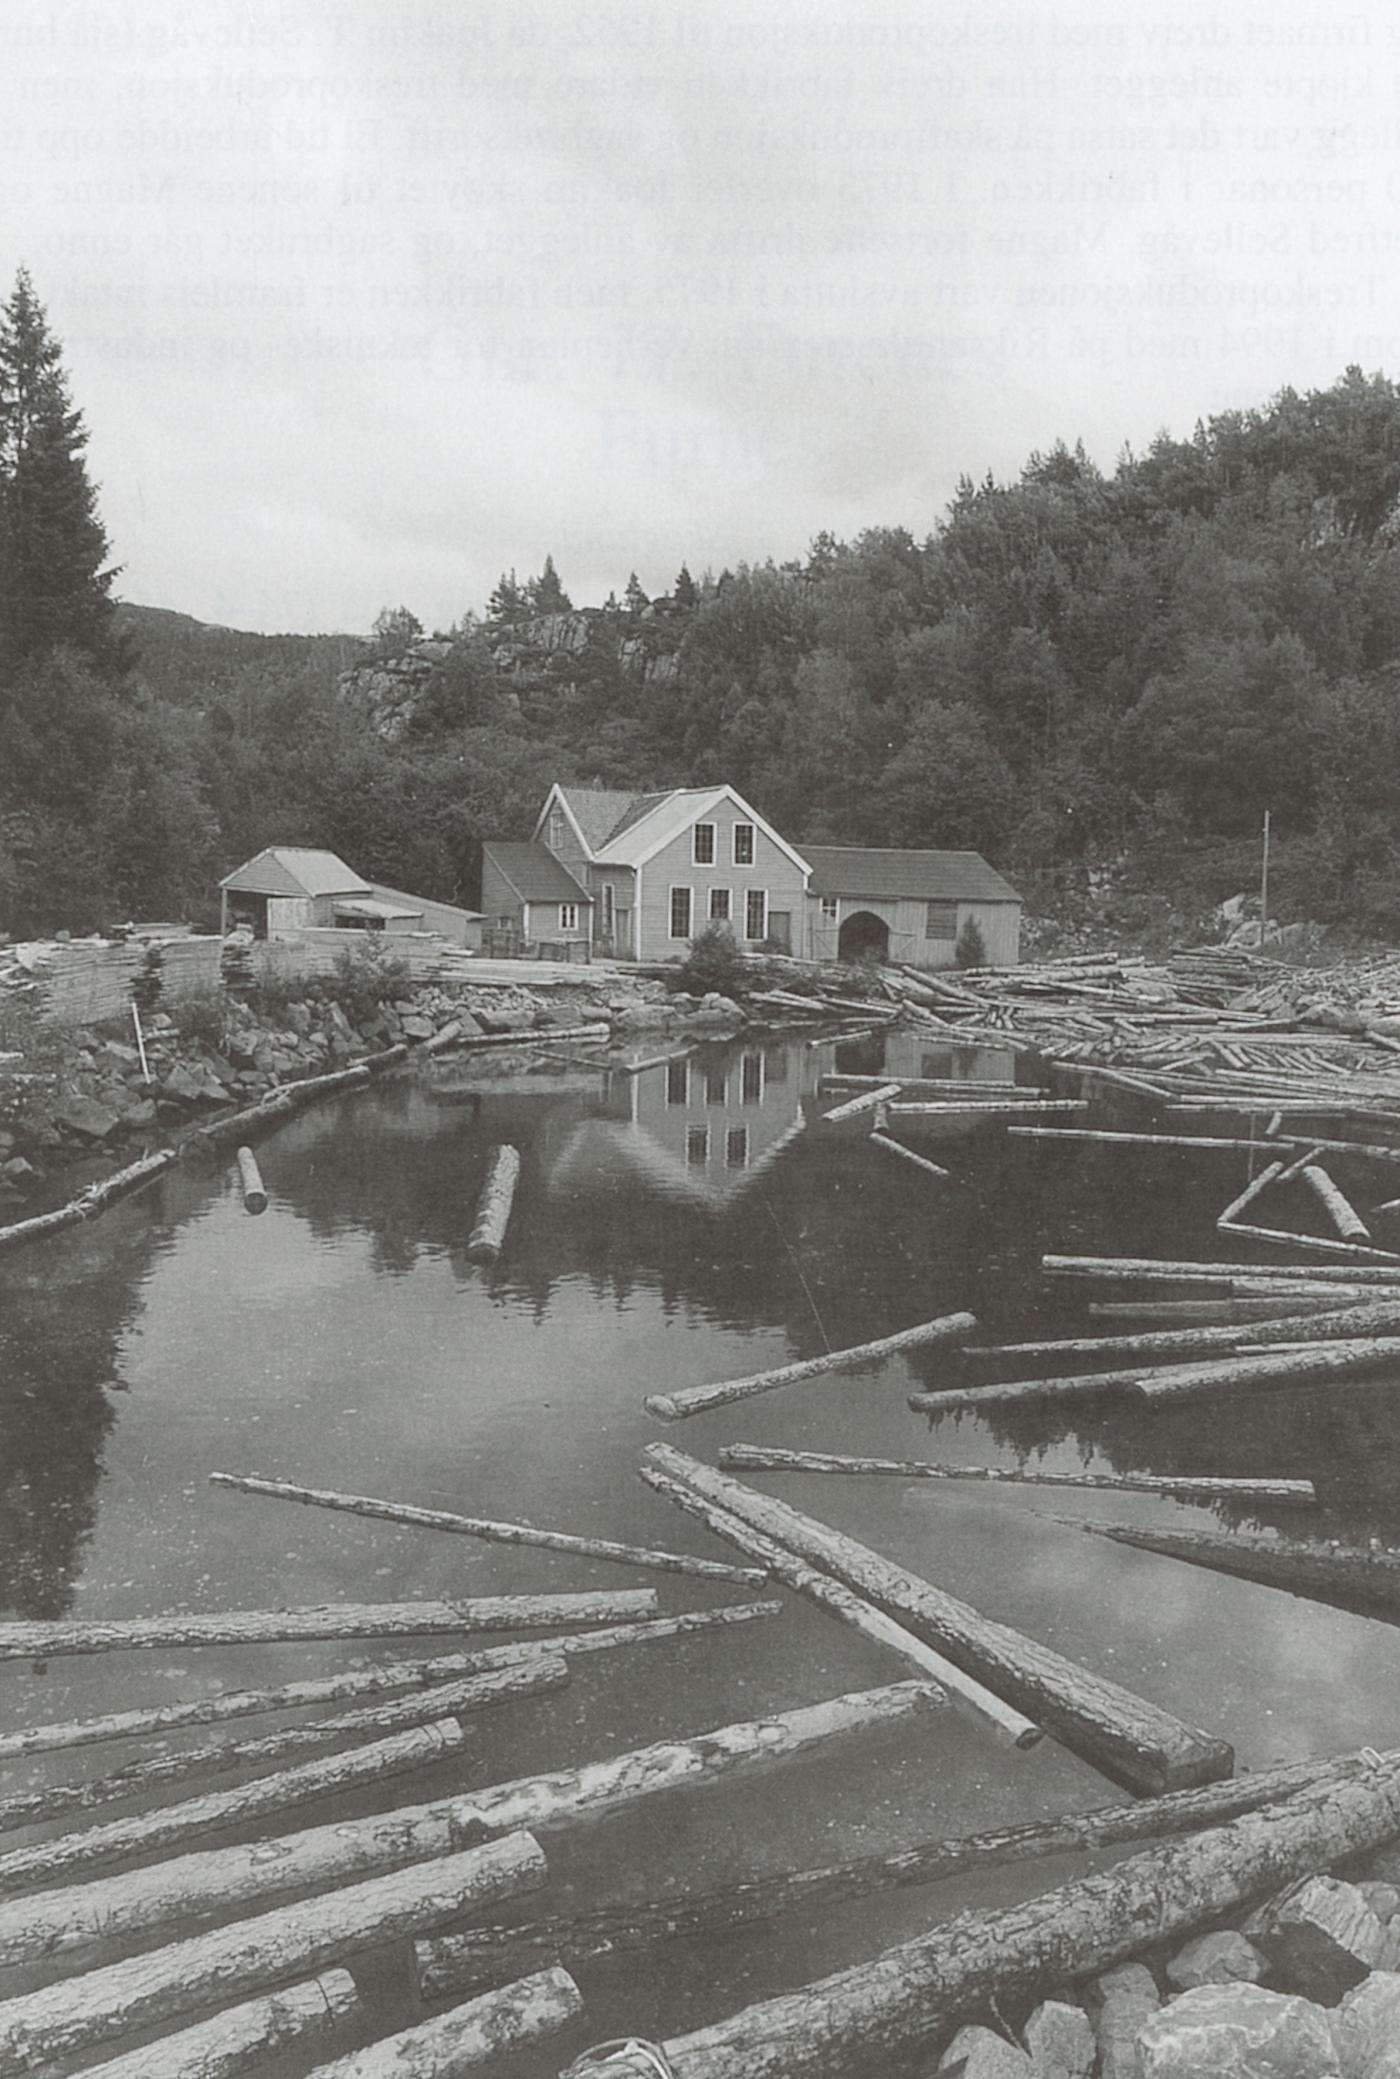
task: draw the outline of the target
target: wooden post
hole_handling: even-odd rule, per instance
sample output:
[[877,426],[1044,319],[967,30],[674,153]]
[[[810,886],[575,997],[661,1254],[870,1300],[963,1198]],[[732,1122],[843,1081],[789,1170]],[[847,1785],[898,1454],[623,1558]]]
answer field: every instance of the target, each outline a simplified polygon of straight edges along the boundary
[[427,2020],[332,2062],[315,2067],[306,2079],[457,2079],[564,2028],[584,2012],[582,1996],[568,1972],[556,1966],[494,1989],[439,2017]]
[[333,1605],[273,1612],[226,1612],[106,1621],[19,1621],[0,1623],[0,1660],[35,1659],[118,1650],[289,1641],[549,1629],[569,1624],[610,1624],[654,1614],[657,1600],[651,1589],[480,1598],[464,1601]]
[[478,1202],[476,1217],[467,1245],[467,1256],[471,1262],[486,1265],[494,1263],[500,1253],[512,1208],[520,1170],[520,1155],[512,1145],[504,1144],[495,1147]]
[[251,1214],[259,1214],[266,1210],[268,1199],[252,1149],[244,1144],[237,1149],[236,1156],[245,1209]]
[[221,2000],[232,1999],[389,1941],[415,1936],[495,1901],[541,1885],[547,1874],[544,1856],[529,1834],[517,1833],[425,1864],[314,1897],[49,1986],[0,2004],[0,2070],[16,2075]]
[[1234,1756],[1225,1742],[1187,1726],[1163,1710],[998,1623],[861,1544],[666,1445],[654,1444],[644,1453],[647,1462],[733,1514],[878,1605],[1095,1766],[1140,1793],[1156,1794],[1229,1774]]
[[[993,2000],[1016,2000],[1096,1972],[1158,1944],[1225,1919],[1244,1903],[1400,1833],[1400,1768],[1390,1755],[1356,1781],[1325,1780],[1279,1804],[1154,1850],[1010,1908],[965,1911],[912,1941],[788,1994],[767,2000],[661,2046],[672,2079],[842,2079],[855,2068],[893,2069]],[[655,2079],[656,2063],[646,2054],[619,2052],[607,2064],[609,2079]],[[586,2079],[592,2061],[587,2053],[564,2077]]]
[[760,1569],[737,1568],[714,1561],[520,1524],[481,1519],[255,1477],[214,1472],[209,1476],[211,1484],[251,1494],[477,1538],[485,1541],[551,1549],[632,1566],[715,1579],[751,1587],[762,1586],[765,1576]]
[[86,2079],[234,2079],[234,2075],[260,2069],[266,2061],[294,2044],[302,2050],[327,2038],[360,2014],[361,2000],[353,1979],[344,1970],[330,1970],[317,1978],[226,2008],[213,2017],[86,2070]]
[[1123,1842],[1193,1832],[1283,1800],[1328,1776],[1344,1782],[1362,1777],[1369,1765],[1354,1755],[1330,1763],[1300,1762],[1165,1797],[1063,1815],[1045,1822],[951,1839],[936,1838],[884,1854],[819,1868],[779,1871],[706,1891],[680,1886],[640,1905],[609,1906],[522,1924],[495,1924],[420,1938],[413,1946],[420,1990],[426,2000],[454,1998],[483,1983],[554,1960],[570,1966],[675,1940],[730,1934],[737,1928],[799,1912],[805,1915],[848,1899],[1050,1857],[1088,1853]]
[[750,1398],[836,1370],[857,1370],[872,1366],[901,1351],[953,1341],[962,1342],[977,1328],[975,1315],[961,1312],[937,1318],[913,1328],[859,1345],[745,1377],[648,1396],[644,1404],[648,1412],[665,1421],[677,1421],[714,1407]]
[[457,1720],[448,1717],[357,1748],[253,1779],[241,1785],[99,1824],[40,1843],[0,1853],[0,1895],[10,1894],[27,1883],[183,1844],[212,1829],[243,1824],[341,1790],[417,1769],[462,1751],[466,1735]]

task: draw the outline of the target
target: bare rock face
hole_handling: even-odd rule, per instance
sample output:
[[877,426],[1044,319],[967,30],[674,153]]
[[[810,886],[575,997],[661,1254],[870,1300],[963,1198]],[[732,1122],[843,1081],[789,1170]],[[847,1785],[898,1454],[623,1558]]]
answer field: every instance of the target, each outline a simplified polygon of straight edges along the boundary
[[1343,2079],[1400,2079],[1400,1974],[1388,1970],[1372,1973],[1347,1995],[1331,2017],[1331,2026]]
[[1137,2043],[1138,2079],[1342,2079],[1328,2016],[1322,2008],[1296,1995],[1277,1993],[1253,1984],[1205,1985],[1186,1992],[1166,2005],[1143,2026]]
[[1202,1936],[1189,1943],[1166,1964],[1166,1976],[1171,1985],[1183,1991],[1202,1985],[1260,1981],[1268,1969],[1267,1959],[1243,1934],[1228,1930]]
[[1090,2079],[1096,2054],[1094,2032],[1085,2013],[1077,2006],[1051,1999],[1037,2007],[1026,2022],[1023,2035],[1035,2079]]
[[1140,2031],[1161,2004],[1154,1975],[1142,1964],[1126,1963],[1107,1971],[1092,1982],[1090,1994],[1099,2049],[1101,2079],[1140,2079],[1137,2045]]
[[1328,1876],[1314,1876],[1290,1888],[1266,1906],[1257,1939],[1278,1978],[1293,1989],[1325,2006],[1335,2006],[1347,1991],[1388,1960],[1386,1930],[1356,1886]]
[[980,2025],[974,2025],[960,2029],[941,2057],[938,2068],[939,2073],[958,2074],[958,2079],[1032,2079],[1033,2067],[1025,2052],[1002,2036]]

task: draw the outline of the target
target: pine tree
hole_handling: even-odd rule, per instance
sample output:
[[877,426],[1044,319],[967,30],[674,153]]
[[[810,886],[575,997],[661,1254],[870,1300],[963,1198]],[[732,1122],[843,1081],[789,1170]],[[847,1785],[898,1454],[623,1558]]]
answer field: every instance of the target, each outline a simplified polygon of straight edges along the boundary
[[489,627],[512,626],[528,617],[530,606],[525,589],[520,585],[514,567],[507,573],[503,573],[488,603],[486,620]]
[[123,663],[114,644],[110,590],[117,569],[105,567],[109,546],[83,456],[88,437],[81,413],[72,406],[61,354],[26,271],[21,267],[10,299],[0,309],[0,663],[11,671],[65,643],[84,651],[94,662],[115,670]]
[[650,602],[647,594],[641,586],[635,570],[630,573],[624,596],[627,610],[634,615],[642,612]]
[[547,555],[542,573],[528,582],[527,591],[531,610],[539,616],[572,612],[572,604],[560,581],[551,555]]
[[698,604],[699,594],[694,580],[687,565],[683,563],[672,588],[672,598],[677,608],[686,611],[691,611]]

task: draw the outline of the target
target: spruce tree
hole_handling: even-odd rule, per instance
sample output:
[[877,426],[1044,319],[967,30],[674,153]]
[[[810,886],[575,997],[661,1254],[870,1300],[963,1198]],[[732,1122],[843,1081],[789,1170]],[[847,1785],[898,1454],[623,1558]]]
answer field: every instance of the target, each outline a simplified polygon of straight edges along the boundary
[[20,268],[11,297],[0,309],[0,664],[10,672],[66,643],[80,649],[101,666],[116,667],[120,662],[113,644],[111,585],[117,573],[106,565],[109,547],[83,457],[88,438],[81,413],[72,406],[61,354],[26,271]]

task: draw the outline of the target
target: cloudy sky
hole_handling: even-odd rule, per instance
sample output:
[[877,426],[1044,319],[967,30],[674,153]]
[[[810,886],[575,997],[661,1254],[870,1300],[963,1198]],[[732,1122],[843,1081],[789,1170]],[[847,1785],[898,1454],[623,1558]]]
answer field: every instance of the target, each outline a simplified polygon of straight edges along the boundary
[[934,528],[961,475],[1014,474],[1031,450],[1079,437],[1099,464],[1206,415],[1334,380],[1349,363],[1400,375],[1400,16],[1295,0],[1093,5],[1074,0],[464,0],[8,1],[0,9],[0,285],[26,264],[64,350],[126,596],[246,628],[365,631],[381,606],[408,604],[430,628],[482,608],[501,570],[538,571],[549,551],[577,604],[597,603],[634,568],[649,591],[678,571],[802,554],[815,533],[901,523],[921,537]]

